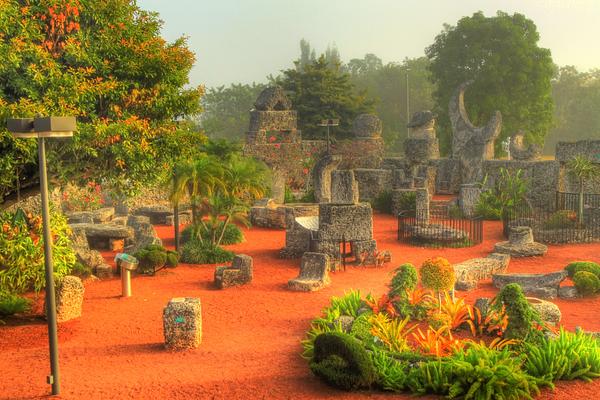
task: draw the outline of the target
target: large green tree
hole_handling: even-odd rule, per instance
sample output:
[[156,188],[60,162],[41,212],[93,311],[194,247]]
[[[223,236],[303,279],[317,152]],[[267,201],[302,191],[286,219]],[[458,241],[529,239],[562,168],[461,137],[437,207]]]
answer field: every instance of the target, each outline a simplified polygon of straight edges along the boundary
[[184,37],[168,43],[160,35],[161,23],[157,14],[141,10],[134,0],[0,0],[0,148],[2,155],[0,166],[0,195],[10,187],[18,165],[35,170],[35,140],[12,139],[5,127],[4,119],[8,117],[30,117],[36,115],[75,115],[78,120],[78,131],[71,141],[51,141],[49,166],[54,177],[61,179],[92,179],[108,183],[125,194],[134,192],[141,186],[160,178],[176,158],[188,156],[202,138],[185,123],[176,123],[176,119],[199,112],[199,102],[202,92],[201,88],[185,88],[195,56],[188,50]]
[[346,68],[351,73],[351,80],[359,89],[363,89],[376,102],[376,114],[381,118],[383,126],[383,136],[386,143],[386,151],[399,154],[403,149],[403,142],[407,135],[407,76],[408,74],[409,114],[432,108],[433,104],[432,96],[433,86],[430,80],[428,66],[430,61],[425,57],[413,59],[406,59],[401,63],[389,63],[384,65],[378,57],[372,54],[366,54],[363,59],[352,59],[347,63]]
[[596,69],[585,72],[579,72],[573,65],[560,68],[557,76],[552,85],[553,96],[555,104],[555,125],[546,138],[545,153],[554,154],[555,146],[558,141],[573,141],[587,139],[600,139],[600,100],[600,69]]
[[249,112],[253,107],[255,101],[260,93],[266,86],[262,84],[251,83],[253,84],[232,84],[228,87],[222,86],[208,89],[202,99],[203,111],[200,122],[202,128],[207,135],[212,138],[220,138],[237,141],[243,138],[249,124]]
[[[306,138],[321,138],[324,134],[324,128],[317,126],[321,120],[329,118],[340,118],[340,126],[331,132],[339,138],[349,137],[353,120],[359,114],[374,111],[374,102],[368,98],[365,92],[359,90],[352,84],[349,74],[343,71],[340,63],[332,63],[322,54],[319,58],[301,68],[294,68],[283,71],[283,75],[275,80],[288,92],[294,108],[298,111],[299,126]],[[299,64],[298,60],[295,64]]]
[[[456,26],[446,25],[430,47],[425,50],[431,62],[430,67],[432,80],[436,87],[434,97],[440,125],[439,133],[443,149],[448,150],[451,139],[450,123],[448,119],[448,102],[460,84],[470,80],[474,81],[465,93],[465,103],[472,122],[477,125],[486,123],[496,110],[500,110],[503,118],[503,128],[500,139],[510,136],[519,130],[525,131],[528,139],[541,144],[552,123],[553,103],[551,94],[551,81],[554,71],[550,50],[538,47],[539,34],[533,21],[518,13],[511,15],[499,11],[495,17],[487,17],[481,12],[460,19]],[[496,142],[498,150],[501,139]]]

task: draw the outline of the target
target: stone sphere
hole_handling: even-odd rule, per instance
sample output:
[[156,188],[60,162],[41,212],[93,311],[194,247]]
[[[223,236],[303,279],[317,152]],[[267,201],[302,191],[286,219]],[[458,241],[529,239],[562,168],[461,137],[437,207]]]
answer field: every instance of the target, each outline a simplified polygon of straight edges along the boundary
[[362,138],[375,138],[381,136],[382,128],[382,123],[380,119],[375,115],[371,114],[361,114],[353,121],[352,131],[355,137]]

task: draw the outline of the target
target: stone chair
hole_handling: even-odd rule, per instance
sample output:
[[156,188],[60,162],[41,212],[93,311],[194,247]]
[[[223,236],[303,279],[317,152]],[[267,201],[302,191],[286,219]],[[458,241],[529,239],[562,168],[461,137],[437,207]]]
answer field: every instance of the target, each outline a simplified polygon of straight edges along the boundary
[[329,285],[330,281],[328,274],[329,264],[329,258],[328,254],[309,252],[303,253],[299,276],[294,279],[288,281],[288,289],[296,291],[317,291]]
[[246,255],[236,255],[234,258],[231,266],[219,266],[215,268],[214,280],[215,286],[220,289],[250,283],[253,277],[253,261],[251,257]]
[[494,251],[498,253],[502,253],[509,254],[513,257],[525,257],[540,256],[545,255],[548,249],[546,245],[540,243],[534,242],[533,234],[531,228],[526,226],[518,226],[510,228],[509,239],[510,240],[496,243]]

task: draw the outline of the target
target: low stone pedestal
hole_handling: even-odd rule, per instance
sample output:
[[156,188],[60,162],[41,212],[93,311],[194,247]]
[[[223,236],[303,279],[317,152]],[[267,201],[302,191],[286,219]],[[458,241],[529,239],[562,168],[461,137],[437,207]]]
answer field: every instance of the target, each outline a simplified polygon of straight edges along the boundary
[[487,258],[478,258],[472,259],[453,265],[456,277],[455,290],[472,290],[476,288],[479,281],[482,280],[491,279],[493,274],[502,273],[506,271],[510,261],[510,256],[505,254],[492,253]]
[[82,312],[82,307],[85,290],[81,279],[75,276],[66,275],[56,282],[56,304],[57,322],[64,322],[81,316]]
[[199,346],[202,340],[202,326],[201,303],[200,298],[191,298],[172,298],[163,311],[163,322],[165,345],[166,348],[175,350],[195,348]]
[[107,279],[112,277],[113,275],[113,270],[110,264],[102,263],[94,268],[92,271],[93,271],[94,275],[100,279]]
[[[187,225],[191,223],[192,221],[191,215],[188,213],[180,213],[179,216],[179,224],[182,225]],[[165,218],[165,224],[169,226],[174,226],[174,215],[167,215]]]
[[289,281],[288,286],[290,290],[299,291],[317,291],[330,284],[330,281],[328,276],[329,258],[326,254],[320,253],[306,252],[302,257],[300,272],[298,277]]
[[236,255],[234,258],[231,266],[219,266],[215,268],[214,282],[216,287],[220,289],[250,283],[253,277],[253,261],[251,257],[246,255]]
[[534,242],[532,230],[530,227],[524,226],[518,226],[516,227],[512,227],[509,234],[509,241],[500,242],[495,245],[494,252],[509,254],[514,257],[523,257],[540,256],[546,254],[547,250],[547,246],[540,243]]

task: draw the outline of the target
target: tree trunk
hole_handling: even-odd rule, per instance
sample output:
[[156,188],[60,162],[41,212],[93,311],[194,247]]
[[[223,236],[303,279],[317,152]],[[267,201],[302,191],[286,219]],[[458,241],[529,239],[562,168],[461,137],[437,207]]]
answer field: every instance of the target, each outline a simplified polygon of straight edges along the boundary
[[174,227],[175,247],[175,251],[179,253],[180,236],[179,233],[179,206],[175,204],[174,209]]
[[227,216],[223,223],[223,227],[220,234],[217,244],[219,246],[224,236],[225,230],[226,230],[226,226],[228,225],[230,220],[230,216]]
[[578,222],[580,226],[583,226],[584,218],[584,184],[583,179],[580,179],[580,183],[579,204],[579,209]]

